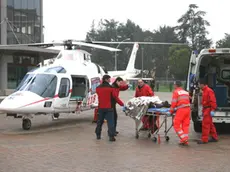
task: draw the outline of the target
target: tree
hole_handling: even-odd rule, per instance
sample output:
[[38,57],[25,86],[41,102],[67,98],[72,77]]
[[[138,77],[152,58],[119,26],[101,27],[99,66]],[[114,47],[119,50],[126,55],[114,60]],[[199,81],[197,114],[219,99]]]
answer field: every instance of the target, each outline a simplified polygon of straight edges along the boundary
[[225,33],[225,37],[222,39],[216,42],[216,47],[219,48],[230,48],[230,34]]
[[169,66],[170,74],[174,76],[175,79],[184,80],[186,78],[188,69],[188,65],[190,57],[190,51],[189,47],[181,46],[171,46],[169,50]]
[[176,27],[178,32],[179,39],[183,42],[187,42],[193,50],[197,50],[199,51],[203,49],[204,48],[209,48],[212,43],[211,39],[208,39],[207,36],[208,32],[206,29],[207,26],[210,26],[210,23],[206,20],[203,18],[206,14],[206,12],[204,11],[197,11],[198,7],[196,4],[190,4],[189,7],[188,11],[177,21],[180,25]]

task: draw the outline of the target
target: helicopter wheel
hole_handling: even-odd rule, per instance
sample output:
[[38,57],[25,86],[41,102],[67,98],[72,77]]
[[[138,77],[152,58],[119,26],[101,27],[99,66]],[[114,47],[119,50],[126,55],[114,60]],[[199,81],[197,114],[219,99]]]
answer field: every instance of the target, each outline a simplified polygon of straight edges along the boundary
[[59,118],[60,114],[59,113],[55,113],[52,115],[52,119],[55,120]]
[[22,120],[22,128],[25,130],[29,130],[31,128],[32,124],[30,119],[26,118]]

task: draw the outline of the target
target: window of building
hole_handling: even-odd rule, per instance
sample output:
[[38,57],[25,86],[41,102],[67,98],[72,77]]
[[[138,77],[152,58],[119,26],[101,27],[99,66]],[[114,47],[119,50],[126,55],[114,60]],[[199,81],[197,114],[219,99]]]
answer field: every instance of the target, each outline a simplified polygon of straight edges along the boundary
[[39,0],[34,0],[34,6],[36,9],[37,16],[41,16],[41,7],[40,9],[41,5],[41,1]]
[[7,43],[10,44],[14,43],[18,43],[18,41],[17,40],[18,39],[20,43],[24,43],[41,42],[42,40],[42,30],[41,23],[42,19],[41,8],[41,0],[7,0],[7,6],[8,4],[7,12],[7,16],[9,21],[17,37],[17,38],[12,34],[12,30],[8,24],[7,29],[8,33],[7,38]]
[[14,0],[14,9],[21,9],[22,1],[20,0]]
[[29,10],[34,9],[34,0],[28,0],[28,8]]
[[33,68],[35,68],[35,66],[26,66],[20,65],[9,63],[7,65],[8,85],[8,89],[14,89],[19,85],[23,78],[26,74],[29,71]]
[[27,9],[28,7],[28,5],[27,0],[21,0],[22,5],[21,3],[22,10],[23,9]]
[[7,0],[7,5],[8,7],[12,7],[13,9],[14,4],[14,0]]

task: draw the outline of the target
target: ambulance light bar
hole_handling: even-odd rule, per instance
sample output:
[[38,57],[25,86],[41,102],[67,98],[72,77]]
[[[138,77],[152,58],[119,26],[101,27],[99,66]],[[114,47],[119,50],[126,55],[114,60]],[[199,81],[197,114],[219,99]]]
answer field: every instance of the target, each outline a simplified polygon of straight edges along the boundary
[[215,53],[216,51],[216,49],[209,49],[208,52],[211,53]]

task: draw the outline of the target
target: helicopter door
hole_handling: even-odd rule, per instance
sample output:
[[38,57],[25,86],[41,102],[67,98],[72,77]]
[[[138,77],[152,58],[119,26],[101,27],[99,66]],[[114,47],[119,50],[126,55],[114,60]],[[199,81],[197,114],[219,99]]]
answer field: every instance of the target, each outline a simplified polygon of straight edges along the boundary
[[59,112],[61,111],[65,112],[65,111],[69,110],[69,103],[72,91],[72,80],[70,75],[64,74],[57,74],[58,80],[57,88],[56,90],[56,94],[57,98],[54,99],[53,107],[56,112],[59,111]]

